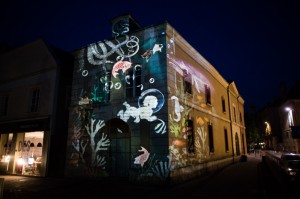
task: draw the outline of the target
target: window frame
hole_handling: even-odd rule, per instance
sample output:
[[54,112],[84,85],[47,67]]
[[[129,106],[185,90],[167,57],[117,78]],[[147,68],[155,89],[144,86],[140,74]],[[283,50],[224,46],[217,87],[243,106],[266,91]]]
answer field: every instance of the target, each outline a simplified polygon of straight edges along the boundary
[[31,113],[33,113],[38,112],[40,104],[40,95],[41,91],[40,87],[34,87],[30,89],[30,95],[29,104],[29,108],[28,106],[29,110],[27,110]]
[[[126,76],[130,76],[129,78],[130,84],[127,83],[127,81],[125,81],[125,90],[126,98],[132,98],[139,97],[141,94],[142,87],[141,89],[142,81],[142,71],[141,67],[135,67],[128,69],[126,72]],[[133,84],[130,86],[128,85]]]
[[203,85],[205,86],[205,94],[206,104],[211,105],[211,92],[210,88],[207,84]]
[[223,96],[221,97],[222,109],[223,113],[226,113],[226,104],[225,97]]

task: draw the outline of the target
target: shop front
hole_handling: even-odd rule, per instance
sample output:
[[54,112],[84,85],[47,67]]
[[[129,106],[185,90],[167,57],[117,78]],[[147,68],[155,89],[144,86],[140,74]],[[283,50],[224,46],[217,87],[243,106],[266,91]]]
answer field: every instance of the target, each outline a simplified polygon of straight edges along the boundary
[[26,124],[24,122],[20,123],[10,123],[9,125],[5,125],[1,124],[0,127],[0,174],[12,174],[16,175],[37,176],[45,176],[46,167],[47,163],[47,132],[45,127],[43,130],[44,125],[37,125],[42,123],[35,121],[27,121]]

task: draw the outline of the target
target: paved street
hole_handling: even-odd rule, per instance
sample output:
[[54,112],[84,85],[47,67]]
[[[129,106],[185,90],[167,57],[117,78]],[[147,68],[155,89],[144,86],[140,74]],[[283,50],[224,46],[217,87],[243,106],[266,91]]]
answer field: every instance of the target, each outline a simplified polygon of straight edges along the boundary
[[[78,198],[86,198],[90,197],[103,198],[100,196],[105,196],[105,198],[112,198],[116,199],[120,198],[173,198],[173,199],[185,197],[192,198],[220,198],[225,199],[229,198],[233,199],[238,198],[255,198],[267,199],[286,198],[286,191],[273,175],[271,170],[266,165],[262,163],[260,156],[248,155],[248,160],[245,162],[238,162],[226,167],[219,171],[213,174],[208,178],[192,180],[188,182],[174,186],[161,188],[157,187],[132,185],[125,180],[106,182],[87,180],[83,181],[78,179],[74,180],[70,179],[46,178],[27,177],[17,176],[0,176],[5,178],[4,187],[4,199],[33,199],[37,198],[41,199]],[[289,198],[297,198],[290,195]]]

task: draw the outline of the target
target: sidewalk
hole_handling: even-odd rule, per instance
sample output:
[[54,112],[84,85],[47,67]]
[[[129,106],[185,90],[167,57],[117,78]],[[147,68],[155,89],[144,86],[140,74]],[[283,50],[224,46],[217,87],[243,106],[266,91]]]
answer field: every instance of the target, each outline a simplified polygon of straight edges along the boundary
[[258,173],[257,166],[261,161],[261,156],[248,155],[247,162],[239,162],[226,167],[215,173],[207,179],[195,179],[182,184],[162,188],[150,186],[143,186],[133,185],[125,180],[106,182],[94,180],[87,180],[56,178],[43,178],[35,177],[13,176],[0,176],[0,178],[5,178],[4,187],[4,199],[50,199],[70,198],[74,199],[105,196],[105,198],[121,199],[128,198],[157,198],[166,197],[175,199],[184,197],[195,198],[212,198],[216,197],[227,198],[234,198],[233,191],[240,199],[241,196],[253,196],[253,198],[257,198],[262,195],[257,179]]

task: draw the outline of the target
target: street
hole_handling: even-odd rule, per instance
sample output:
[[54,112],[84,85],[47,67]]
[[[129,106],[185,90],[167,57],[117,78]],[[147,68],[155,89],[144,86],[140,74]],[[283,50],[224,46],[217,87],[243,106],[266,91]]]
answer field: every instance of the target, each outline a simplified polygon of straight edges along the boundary
[[19,176],[0,176],[5,178],[4,189],[4,199],[32,199],[37,198],[41,199],[60,198],[84,198],[91,197],[98,198],[102,197],[115,199],[122,198],[173,198],[173,199],[186,197],[191,198],[218,198],[229,199],[242,198],[269,199],[299,198],[299,192],[295,187],[291,187],[279,176],[262,161],[260,156],[251,154],[247,156],[247,161],[234,163],[214,173],[203,179],[195,179],[182,184],[164,187],[157,187],[141,185],[133,185],[125,181],[112,182],[86,181],[71,179],[39,178]]

